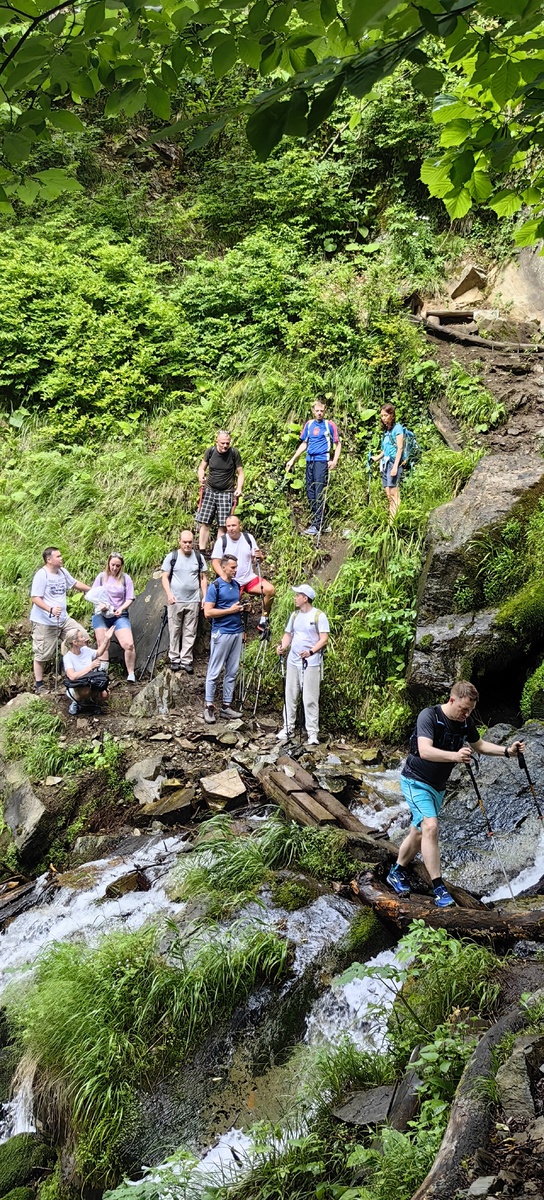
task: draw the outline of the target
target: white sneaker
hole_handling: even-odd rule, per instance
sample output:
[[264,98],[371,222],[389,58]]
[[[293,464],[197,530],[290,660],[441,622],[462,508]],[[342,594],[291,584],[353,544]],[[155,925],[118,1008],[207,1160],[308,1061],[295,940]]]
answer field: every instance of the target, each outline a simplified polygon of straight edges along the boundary
[[281,743],[286,743],[290,740],[290,736],[286,729],[281,729],[276,736],[276,740]]
[[135,683],[136,681],[134,672],[132,672],[127,675],[127,682]]
[[308,738],[306,742],[306,746],[318,746],[319,742],[318,738]]

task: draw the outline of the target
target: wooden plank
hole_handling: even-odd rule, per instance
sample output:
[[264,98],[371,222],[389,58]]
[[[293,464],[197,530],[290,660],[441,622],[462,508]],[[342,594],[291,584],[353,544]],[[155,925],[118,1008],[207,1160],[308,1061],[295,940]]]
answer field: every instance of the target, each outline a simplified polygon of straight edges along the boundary
[[372,830],[364,825],[338,798],[331,793],[323,789],[317,788],[313,793],[318,802],[334,815],[339,824],[345,829],[351,832],[358,833],[372,834]]
[[277,785],[286,794],[302,791],[302,784],[294,778],[287,775],[282,771],[269,771],[269,777],[273,783]]
[[297,821],[300,825],[317,827],[318,823],[314,815],[311,814],[295,801],[292,794],[288,795],[278,792],[278,797],[277,802],[291,819]]
[[287,755],[281,755],[277,761],[277,765],[287,767],[292,773],[304,790],[314,790],[317,786],[317,782],[314,776],[313,776]]
[[456,310],[428,309],[426,312],[426,317],[437,317],[441,323],[457,324],[473,320],[474,310]]
[[335,818],[333,814],[315,800],[313,796],[305,792],[300,792],[296,793],[292,793],[292,799],[311,815],[315,817],[316,820],[319,824],[331,822],[335,822]]

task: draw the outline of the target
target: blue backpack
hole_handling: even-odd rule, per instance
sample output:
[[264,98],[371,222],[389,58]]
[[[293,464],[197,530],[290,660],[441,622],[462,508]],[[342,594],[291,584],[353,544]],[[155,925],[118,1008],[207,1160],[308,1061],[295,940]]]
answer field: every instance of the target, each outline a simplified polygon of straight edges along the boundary
[[422,452],[414,433],[403,425],[403,454],[401,462],[402,467],[406,470],[411,470],[421,459]]

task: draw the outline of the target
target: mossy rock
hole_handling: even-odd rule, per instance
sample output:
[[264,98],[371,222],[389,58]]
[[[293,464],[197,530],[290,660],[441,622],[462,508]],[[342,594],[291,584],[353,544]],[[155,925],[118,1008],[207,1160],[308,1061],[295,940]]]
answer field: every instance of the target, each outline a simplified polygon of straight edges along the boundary
[[371,958],[384,949],[390,941],[384,926],[369,907],[359,911],[354,918],[345,939],[346,946],[351,953],[359,955],[364,951],[367,958]]
[[544,661],[537,668],[527,680],[523,689],[520,705],[520,709],[524,720],[537,719],[541,720],[544,719]]
[[274,904],[290,912],[305,907],[317,898],[321,890],[317,882],[302,875],[294,875],[279,871],[271,886],[271,897]]
[[5,1195],[4,1200],[35,1200],[35,1193],[33,1189],[29,1187],[16,1187],[11,1190]]
[[527,584],[504,604],[500,609],[495,622],[497,626],[508,629],[515,634],[524,638],[530,643],[544,635],[544,581],[538,581]]
[[50,1147],[45,1144],[38,1134],[32,1133],[22,1133],[14,1136],[0,1146],[0,1197],[4,1197],[15,1189],[24,1188],[31,1180],[36,1169],[50,1166],[54,1158],[54,1154]]

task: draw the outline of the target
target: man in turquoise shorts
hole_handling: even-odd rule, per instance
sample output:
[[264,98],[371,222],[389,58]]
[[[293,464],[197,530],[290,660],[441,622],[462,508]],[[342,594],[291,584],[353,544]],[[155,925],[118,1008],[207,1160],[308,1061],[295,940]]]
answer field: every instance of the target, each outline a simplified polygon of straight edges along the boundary
[[411,891],[403,869],[420,853],[431,880],[437,907],[444,908],[455,903],[442,881],[438,837],[438,816],[443,801],[446,784],[456,763],[469,763],[472,752],[496,756],[516,757],[518,749],[524,750],[524,743],[517,741],[506,747],[482,740],[471,715],[479,698],[478,691],[470,682],[460,681],[453,686],[448,701],[444,704],[426,708],[418,716],[416,727],[410,740],[410,751],[401,775],[401,789],[412,813],[412,822],[409,833],[400,845],[396,863],[387,875],[387,882],[398,895],[407,895]]

